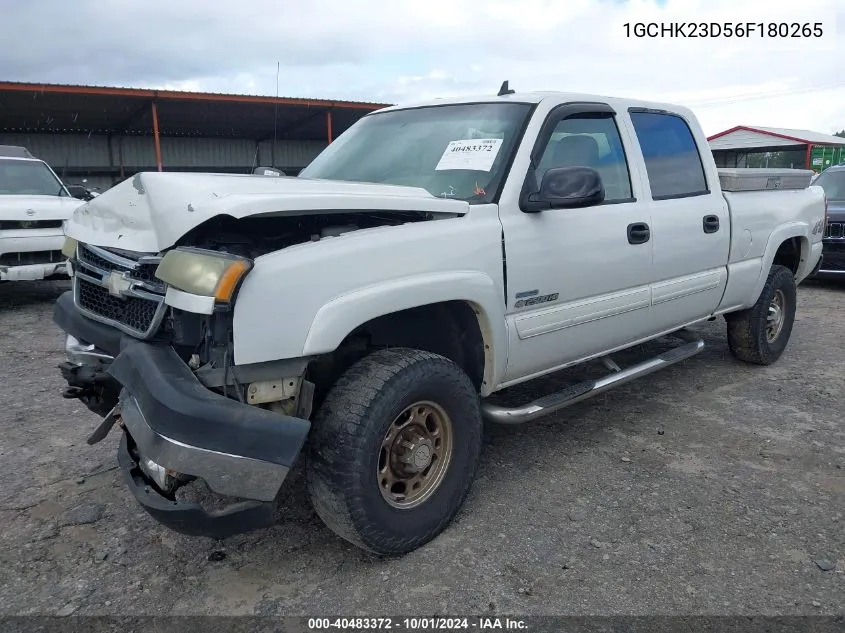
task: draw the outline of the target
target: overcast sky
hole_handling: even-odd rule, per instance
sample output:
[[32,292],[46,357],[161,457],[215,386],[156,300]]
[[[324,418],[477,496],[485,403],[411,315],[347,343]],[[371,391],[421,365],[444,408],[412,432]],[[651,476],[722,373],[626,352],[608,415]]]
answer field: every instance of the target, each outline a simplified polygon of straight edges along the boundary
[[[399,103],[440,96],[495,91],[505,78],[518,90],[563,90],[672,101],[693,107],[709,135],[738,124],[801,128],[830,133],[845,127],[845,0],[461,0],[141,0],[41,0],[4,3],[0,25],[0,80],[109,85],[260,94],[276,93],[276,64],[280,62],[279,92],[282,96],[334,98]],[[625,22],[690,22],[821,23],[822,38],[761,38],[758,31],[752,38],[626,38]]]

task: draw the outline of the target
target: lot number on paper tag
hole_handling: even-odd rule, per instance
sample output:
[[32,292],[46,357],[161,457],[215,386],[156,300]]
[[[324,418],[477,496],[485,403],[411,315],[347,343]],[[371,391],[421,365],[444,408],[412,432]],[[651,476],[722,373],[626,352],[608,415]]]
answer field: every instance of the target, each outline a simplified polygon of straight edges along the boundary
[[502,139],[469,139],[451,141],[448,145],[436,167],[435,171],[448,170],[472,170],[489,172],[502,144]]

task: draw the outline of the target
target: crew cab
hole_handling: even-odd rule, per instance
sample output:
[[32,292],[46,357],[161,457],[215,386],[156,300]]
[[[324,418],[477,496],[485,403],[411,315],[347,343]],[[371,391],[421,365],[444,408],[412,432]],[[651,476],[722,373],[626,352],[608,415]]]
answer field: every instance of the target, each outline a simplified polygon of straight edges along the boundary
[[[717,170],[699,123],[687,108],[667,104],[567,93],[516,93],[504,86],[500,94],[390,107],[367,115],[336,139],[298,177],[141,172],[76,210],[66,229],[74,289],[58,299],[53,318],[66,334],[66,397],[79,399],[104,418],[87,441],[100,442],[116,424],[120,429],[119,463],[134,497],[160,522],[185,533],[221,537],[272,524],[280,488],[301,457],[311,502],[320,517],[338,536],[379,554],[400,554],[420,547],[447,527],[465,500],[477,469],[484,421],[521,424],[695,355],[705,345],[690,326],[722,315],[727,323],[727,345],[738,360],[764,366],[782,356],[794,325],[797,285],[814,270],[822,250],[825,203],[821,188],[809,186],[809,170]],[[595,360],[608,372],[513,408],[493,397],[512,386]],[[660,336],[676,342],[670,351],[622,367],[612,354]],[[213,506],[186,493],[195,487],[208,490]]]
[[63,223],[82,202],[72,197],[62,182],[46,163],[34,157],[26,148],[15,146],[0,146],[0,281],[40,280],[47,278],[67,278],[66,262],[61,250],[64,242]]

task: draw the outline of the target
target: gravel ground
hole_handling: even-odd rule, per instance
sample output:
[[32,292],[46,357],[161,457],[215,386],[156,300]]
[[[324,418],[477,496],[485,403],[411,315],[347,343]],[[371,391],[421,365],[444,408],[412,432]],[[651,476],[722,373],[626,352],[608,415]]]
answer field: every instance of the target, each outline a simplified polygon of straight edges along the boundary
[[[700,326],[708,347],[695,358],[525,427],[488,429],[478,480],[459,519],[432,543],[400,559],[379,559],[344,543],[325,528],[306,505],[300,479],[291,484],[277,527],[222,541],[181,536],[159,526],[134,502],[114,468],[118,434],[91,448],[84,441],[98,420],[79,403],[61,399],[62,381],[56,366],[63,358],[63,338],[51,319],[52,302],[68,286],[64,282],[0,284],[0,404],[0,459],[0,614],[259,614],[263,615],[534,614],[833,614],[845,611],[845,363],[842,344],[845,286],[813,282],[800,287],[798,318],[790,345],[780,361],[767,369],[739,364],[728,355],[722,319]],[[554,388],[560,376],[505,394],[517,400]]]

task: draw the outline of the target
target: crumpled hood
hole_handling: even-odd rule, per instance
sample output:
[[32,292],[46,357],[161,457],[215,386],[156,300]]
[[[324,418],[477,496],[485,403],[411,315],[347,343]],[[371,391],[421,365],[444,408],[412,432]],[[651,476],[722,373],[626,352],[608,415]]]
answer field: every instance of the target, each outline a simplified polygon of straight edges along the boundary
[[469,203],[435,197],[423,189],[386,185],[250,175],[180,173],[171,172],[144,172],[134,176],[78,208],[66,226],[66,233],[77,240],[96,245],[140,252],[155,253],[170,247],[191,229],[218,215],[228,215],[237,219],[257,215],[297,215],[369,210],[382,212],[415,211],[449,214],[465,214],[469,209]]
[[51,220],[67,220],[72,216],[73,210],[83,204],[80,200],[74,198],[42,195],[0,195],[0,220],[6,221]]

